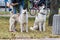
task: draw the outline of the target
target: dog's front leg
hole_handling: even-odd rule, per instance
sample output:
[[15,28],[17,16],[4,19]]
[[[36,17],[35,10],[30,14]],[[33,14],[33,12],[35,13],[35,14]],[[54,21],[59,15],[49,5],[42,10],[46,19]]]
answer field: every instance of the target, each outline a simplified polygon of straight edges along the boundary
[[32,30],[37,30],[38,28],[38,23],[35,19],[34,26],[33,25]]
[[43,31],[45,31],[45,21],[43,24]]
[[22,23],[20,23],[21,32],[25,31],[24,30],[24,24]]
[[42,25],[40,21],[39,24],[39,31],[42,31]]
[[26,32],[28,32],[28,13],[26,13]]
[[26,32],[28,32],[28,23],[26,23]]

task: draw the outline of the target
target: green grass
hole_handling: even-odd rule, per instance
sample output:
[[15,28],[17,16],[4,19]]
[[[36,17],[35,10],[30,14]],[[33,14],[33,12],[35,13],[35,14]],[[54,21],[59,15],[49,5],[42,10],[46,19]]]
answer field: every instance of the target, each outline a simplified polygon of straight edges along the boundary
[[11,13],[3,11],[1,13],[0,11],[0,15],[6,15],[7,13],[7,15]]
[[[49,38],[53,38],[51,37],[55,38],[59,38],[60,36],[56,36],[52,35],[52,31],[51,33],[52,29],[52,28],[48,26],[48,22],[46,22],[46,32],[41,32],[37,30],[35,31],[28,30],[30,31],[27,33],[25,32],[21,33],[19,28],[19,24],[17,24],[17,28],[16,26],[17,32],[9,32],[9,17],[0,17],[0,38],[5,38],[3,39],[10,38],[47,38],[45,37]],[[29,18],[29,20],[28,27],[29,27],[33,26],[34,20],[34,18]]]

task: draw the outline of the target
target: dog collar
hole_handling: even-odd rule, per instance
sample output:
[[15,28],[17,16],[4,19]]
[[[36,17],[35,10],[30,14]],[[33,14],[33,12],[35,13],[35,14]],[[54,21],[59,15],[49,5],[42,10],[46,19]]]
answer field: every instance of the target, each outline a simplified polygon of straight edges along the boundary
[[40,13],[40,14],[45,15],[44,13]]

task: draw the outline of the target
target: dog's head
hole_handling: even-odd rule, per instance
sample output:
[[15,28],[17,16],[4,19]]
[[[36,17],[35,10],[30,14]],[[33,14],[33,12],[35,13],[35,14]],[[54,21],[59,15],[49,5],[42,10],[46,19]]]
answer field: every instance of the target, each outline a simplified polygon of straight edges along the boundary
[[28,9],[24,9],[22,12],[22,14],[26,14],[27,10]]
[[45,5],[43,5],[39,7],[39,11],[40,9],[39,13],[41,13],[42,15],[42,13],[46,15],[47,15],[47,9],[45,9]]
[[39,6],[39,10],[43,10],[45,7],[45,5],[41,5],[43,6]]

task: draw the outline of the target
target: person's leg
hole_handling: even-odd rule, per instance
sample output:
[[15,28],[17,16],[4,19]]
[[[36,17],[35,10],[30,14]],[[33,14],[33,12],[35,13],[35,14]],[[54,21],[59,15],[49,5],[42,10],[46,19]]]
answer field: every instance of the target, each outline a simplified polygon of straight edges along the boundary
[[16,14],[16,7],[13,7],[13,13]]
[[23,10],[23,6],[21,5],[19,6],[20,14],[21,14]]

